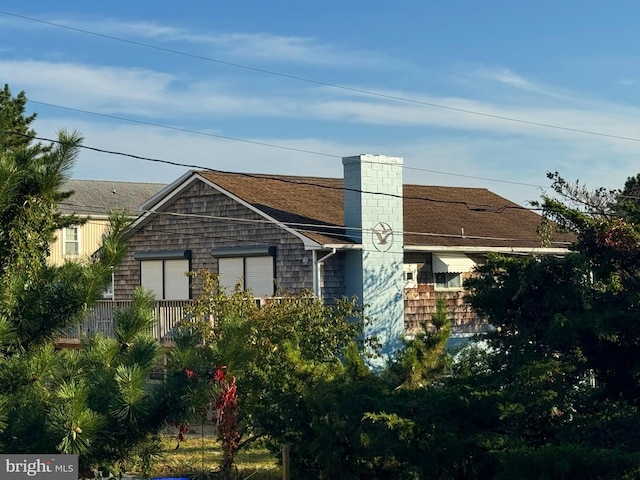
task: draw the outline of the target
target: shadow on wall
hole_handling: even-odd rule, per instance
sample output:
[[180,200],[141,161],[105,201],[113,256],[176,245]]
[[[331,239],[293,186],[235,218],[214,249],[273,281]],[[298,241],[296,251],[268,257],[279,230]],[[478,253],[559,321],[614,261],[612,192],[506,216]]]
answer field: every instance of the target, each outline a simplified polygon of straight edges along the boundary
[[367,306],[365,313],[372,318],[372,324],[365,326],[365,336],[375,336],[382,345],[382,352],[384,356],[391,355],[402,346],[401,339],[404,334],[404,300],[403,289],[404,285],[402,261],[392,257],[390,260],[373,267],[366,261],[369,254],[366,251],[364,265],[370,265],[363,270],[363,297],[362,302]]

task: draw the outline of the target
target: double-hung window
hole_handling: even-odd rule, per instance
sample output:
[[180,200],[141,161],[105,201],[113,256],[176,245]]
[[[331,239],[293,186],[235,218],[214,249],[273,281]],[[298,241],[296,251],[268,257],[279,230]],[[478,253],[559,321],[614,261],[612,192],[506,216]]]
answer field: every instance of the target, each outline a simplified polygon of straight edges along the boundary
[[79,227],[67,227],[63,229],[63,256],[77,256],[80,254],[79,233]]
[[134,258],[140,261],[140,268],[141,286],[152,292],[157,300],[186,300],[190,298],[190,278],[187,274],[191,269],[190,261],[191,255],[191,250],[161,250],[159,251],[146,251],[134,253]]
[[212,251],[213,256],[218,259],[218,272],[221,286],[229,293],[233,292],[238,285],[241,290],[251,291],[254,297],[269,297],[274,295],[275,287],[275,247],[251,247],[249,248],[217,248]]

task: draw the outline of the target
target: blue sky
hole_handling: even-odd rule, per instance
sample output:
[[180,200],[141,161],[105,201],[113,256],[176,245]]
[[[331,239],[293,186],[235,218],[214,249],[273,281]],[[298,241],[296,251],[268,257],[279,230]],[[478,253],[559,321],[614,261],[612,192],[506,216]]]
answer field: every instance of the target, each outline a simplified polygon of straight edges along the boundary
[[[341,157],[367,153],[404,157],[405,183],[485,187],[520,204],[537,199],[548,182],[546,172],[557,171],[569,181],[579,180],[592,187],[621,188],[626,178],[640,173],[640,31],[637,27],[640,9],[634,2],[606,1],[407,1],[284,1],[85,2],[0,1],[0,82],[9,84],[14,93],[24,90],[29,98],[28,111],[39,113],[35,126],[39,135],[50,138],[60,127],[82,132],[86,146],[222,170],[339,177],[342,173]],[[172,182],[189,169],[83,150],[73,173],[74,178]]]

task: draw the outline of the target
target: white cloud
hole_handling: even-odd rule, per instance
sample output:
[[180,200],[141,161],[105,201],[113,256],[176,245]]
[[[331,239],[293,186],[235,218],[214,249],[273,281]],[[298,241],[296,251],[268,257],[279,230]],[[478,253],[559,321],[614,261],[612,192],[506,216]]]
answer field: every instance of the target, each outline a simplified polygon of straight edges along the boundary
[[59,98],[70,100],[73,105],[109,105],[115,101],[120,103],[157,101],[158,97],[164,95],[175,78],[169,74],[136,68],[128,68],[35,61],[0,61],[0,74],[11,79],[11,83],[28,92],[30,96],[46,96],[48,100]]
[[[621,188],[627,176],[636,174],[636,155],[615,155],[615,162],[606,146],[591,142],[540,141],[536,139],[502,139],[483,137],[432,135],[405,141],[394,141],[390,139],[361,139],[343,143],[321,138],[251,137],[246,140],[313,152],[336,153],[334,157],[216,138],[212,138],[144,126],[99,124],[62,118],[47,118],[36,122],[37,133],[48,138],[59,128],[65,126],[79,130],[85,137],[85,145],[93,147],[206,168],[243,172],[342,177],[341,157],[364,153],[377,153],[404,157],[406,183],[487,188],[519,204],[526,205],[527,201],[538,199],[541,191],[535,185],[549,185],[545,175],[546,171],[557,171],[570,181],[579,179],[591,187]],[[73,173],[74,178],[161,182],[169,183],[178,178],[190,168],[83,150]]]
[[271,115],[282,111],[281,106],[273,99],[258,96],[254,97],[225,91],[212,82],[189,84],[185,79],[169,74],[146,69],[31,61],[0,61],[0,75],[11,80],[12,90],[25,90],[31,100],[67,107],[121,116],[138,115],[149,118],[188,117],[198,113],[236,115]]
[[[504,117],[638,139],[640,109],[572,94],[557,98],[551,107],[525,96],[519,104],[502,102],[499,88],[482,101],[471,98],[429,95],[413,91],[378,90],[380,94],[415,100],[421,104],[381,98],[345,90],[305,84],[283,93],[282,84],[276,84],[277,91],[235,85],[232,77],[212,80],[185,74],[172,74],[150,69],[49,62],[0,60],[0,75],[11,80],[12,91],[26,90],[29,99],[124,117],[144,118],[151,122],[202,130],[188,119],[212,118],[206,125],[224,125],[223,119],[243,117],[253,121],[277,117],[281,121],[331,121],[332,125],[357,126],[350,141],[336,142],[319,126],[310,136],[295,126],[275,139],[253,129],[240,136],[258,142],[347,156],[360,153],[380,153],[405,157],[406,166],[479,177],[475,179],[410,170],[411,183],[431,183],[486,187],[519,203],[540,197],[538,189],[486,181],[491,178],[527,183],[546,183],[544,172],[558,170],[565,178],[582,180],[592,186],[620,187],[628,175],[635,175],[640,143],[499,119]],[[73,120],[48,116],[44,123],[40,119],[36,128],[41,134],[43,123],[51,132],[60,127],[76,128],[86,135],[86,145],[226,170],[336,176],[342,175],[340,159],[129,124],[92,123],[89,119]],[[77,169],[77,177],[169,182],[179,177],[186,169],[83,151]],[[542,86],[505,70],[494,83],[508,83],[541,97],[555,89]],[[387,134],[376,137],[366,133],[368,126],[389,126]],[[437,105],[495,116],[476,115],[425,104]],[[375,85],[355,88],[375,91]],[[225,131],[208,130],[224,135]]]
[[377,92],[388,97],[409,99],[409,102],[360,95],[358,100],[348,99],[333,99],[315,102],[308,110],[314,115],[330,119],[390,126],[430,126],[455,130],[483,132],[498,135],[509,135],[516,134],[539,138],[559,138],[569,140],[589,139],[618,149],[623,148],[639,152],[640,141],[636,142],[614,137],[623,137],[640,140],[639,129],[640,108],[589,99],[579,102],[555,102],[548,107],[535,101],[522,101],[520,105],[503,104],[497,94],[495,100],[483,101],[465,98],[425,96],[418,92],[381,91]]
[[329,120],[362,125],[386,125],[394,127],[432,127],[504,136],[516,134],[537,138],[563,139],[569,141],[589,140],[607,145],[617,151],[639,152],[640,143],[601,136],[589,135],[570,130],[578,130],[638,139],[640,109],[611,103],[588,100],[577,105],[573,102],[556,102],[550,109],[530,102],[519,106],[501,105],[499,101],[480,101],[462,98],[424,96],[416,92],[380,91],[383,95],[412,99],[415,103],[397,101],[336,89],[303,86],[285,97],[283,93],[257,89],[249,94],[235,89],[230,79],[219,82],[194,80],[147,69],[30,61],[0,61],[0,75],[11,79],[12,90],[26,90],[31,100],[118,116],[142,116],[153,121],[160,119],[184,119],[197,115],[218,118],[242,117],[253,118],[277,117],[281,119]]
[[[230,79],[220,82],[197,80],[148,69],[31,61],[0,61],[0,75],[10,79],[14,90],[27,90],[30,99],[88,110],[96,109],[111,114],[133,114],[162,117],[191,115],[201,113],[252,117],[271,116],[312,119],[316,118],[367,124],[405,126],[434,126],[501,134],[519,134],[539,137],[574,138],[581,134],[567,130],[542,126],[549,125],[637,139],[640,109],[611,103],[586,100],[579,105],[572,102],[557,102],[550,108],[532,103],[524,103],[519,106],[501,105],[500,101],[480,101],[462,98],[424,96],[418,92],[378,91],[383,95],[411,99],[413,102],[403,102],[336,89],[303,86],[283,98],[283,93],[257,89],[250,94],[235,89]],[[620,143],[616,140],[602,136],[600,140],[607,143]]]
[[565,99],[567,98],[564,92],[560,92],[548,87],[527,79],[517,74],[510,69],[505,67],[482,67],[465,73],[473,80],[481,80],[491,82],[496,82],[500,85],[510,87],[516,90],[522,91],[557,99]]
[[[268,138],[252,138],[246,140],[290,147],[288,149],[195,135],[184,132],[169,131],[146,126],[101,124],[82,122],[68,118],[40,118],[35,126],[39,136],[52,139],[59,127],[71,125],[84,136],[86,146],[188,165],[193,165],[196,169],[207,168],[231,171],[272,173],[340,177],[342,166],[340,158],[304,153],[292,149],[322,152],[337,151],[350,155],[355,153],[344,145],[316,139]],[[77,178],[113,179],[137,181],[170,182],[177,178],[191,167],[175,165],[85,150],[81,152],[73,176]]]
[[[57,17],[47,18],[50,23],[72,28],[87,36],[91,34],[132,42],[144,43],[149,40],[154,41],[151,45],[195,56],[234,63],[244,60],[253,60],[275,62],[293,62],[297,64],[323,66],[338,66],[342,68],[354,68],[373,67],[390,63],[392,59],[383,57],[376,53],[367,51],[345,52],[336,45],[323,43],[315,39],[306,37],[276,35],[264,32],[234,32],[212,33],[147,21],[125,21],[117,18],[65,17]],[[23,29],[50,28],[59,28],[58,34],[64,32],[61,28],[50,25],[3,19],[10,27]],[[195,51],[184,51],[174,45],[185,44],[205,48],[206,53],[202,54],[202,49]]]

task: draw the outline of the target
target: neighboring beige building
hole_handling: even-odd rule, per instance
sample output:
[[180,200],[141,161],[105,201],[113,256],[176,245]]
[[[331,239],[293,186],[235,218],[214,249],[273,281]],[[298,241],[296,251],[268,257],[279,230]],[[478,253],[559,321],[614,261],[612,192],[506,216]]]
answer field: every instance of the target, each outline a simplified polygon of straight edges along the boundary
[[98,249],[108,224],[108,215],[111,210],[129,211],[133,217],[140,213],[139,208],[144,202],[164,188],[165,184],[112,181],[90,180],[78,180],[74,179],[65,184],[64,189],[74,191],[73,195],[59,204],[59,211],[63,214],[75,214],[80,217],[89,219],[85,224],[77,227],[63,229],[57,233],[55,241],[50,246],[50,263],[57,265],[62,264],[66,259],[91,255]]

